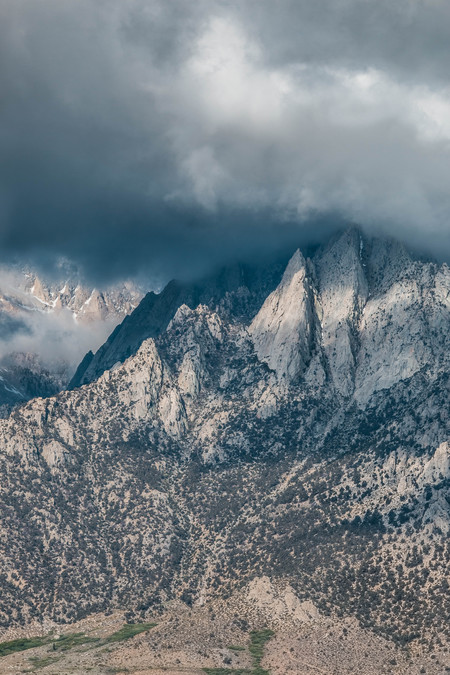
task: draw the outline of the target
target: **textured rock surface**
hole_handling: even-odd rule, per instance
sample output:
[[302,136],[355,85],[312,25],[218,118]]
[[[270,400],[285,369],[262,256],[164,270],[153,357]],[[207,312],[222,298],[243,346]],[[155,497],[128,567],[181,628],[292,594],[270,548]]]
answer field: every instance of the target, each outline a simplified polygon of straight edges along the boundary
[[294,379],[302,373],[310,361],[314,330],[313,302],[312,291],[307,278],[305,261],[300,251],[296,251],[289,263],[277,289],[271,293],[250,325],[249,330],[258,358],[268,364],[270,368],[276,372],[279,378]]
[[331,241],[307,260],[296,252],[284,274],[272,271],[264,283],[258,275],[229,274],[202,287],[172,286],[160,296],[148,296],[88,364],[99,376],[83,386],[51,398],[31,401],[0,422],[1,504],[1,621],[17,623],[44,616],[61,621],[119,605],[146,611],[175,597],[194,607],[247,587],[257,603],[282,616],[288,606],[310,615],[352,617],[361,625],[417,650],[436,649],[448,639],[449,419],[448,400],[449,268],[414,259],[397,245],[365,240],[351,230]]
[[329,244],[317,262],[319,285],[322,347],[326,356],[334,386],[345,397],[353,392],[358,348],[358,337],[361,315],[368,297],[368,284],[365,276],[362,259],[363,243],[360,234],[354,229]]
[[78,370],[70,385],[74,387],[96,380],[106,369],[110,368],[118,361],[122,361],[136,351],[143,340],[152,337],[156,337],[164,332],[182,304],[194,309],[200,304],[205,304],[213,309],[218,310],[229,318],[235,318],[246,322],[250,316],[254,316],[269,293],[275,288],[281,277],[283,269],[278,262],[267,267],[251,268],[241,265],[236,265],[225,269],[219,274],[209,278],[200,283],[182,284],[176,281],[171,281],[160,294],[148,293],[133,313],[122,322],[84,367]]
[[273,584],[267,576],[260,578],[256,578],[249,584],[246,597],[251,609],[262,615],[265,624],[273,626],[285,626],[288,624],[292,626],[300,626],[320,620],[320,614],[317,609],[311,601],[307,601],[301,602],[290,585],[279,588],[275,588]]

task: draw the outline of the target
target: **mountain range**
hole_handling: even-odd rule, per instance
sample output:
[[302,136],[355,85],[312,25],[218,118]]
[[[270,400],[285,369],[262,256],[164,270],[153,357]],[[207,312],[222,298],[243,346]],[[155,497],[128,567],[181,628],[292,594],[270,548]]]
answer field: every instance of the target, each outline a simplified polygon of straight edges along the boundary
[[67,384],[73,374],[74,364],[80,356],[79,349],[88,344],[100,344],[117,323],[138,305],[143,293],[139,286],[131,282],[117,284],[103,290],[99,290],[83,282],[76,267],[67,261],[61,260],[57,266],[57,275],[46,276],[27,265],[13,264],[0,266],[0,404],[5,415],[12,406],[38,396],[50,396],[62,390]]
[[449,389],[450,270],[447,265],[416,257],[397,241],[367,237],[353,227],[311,251],[293,251],[288,261],[256,266],[237,265],[193,283],[170,282],[160,294],[148,293],[95,353],[87,352],[67,389],[50,398],[36,398],[14,409],[0,424],[1,581],[0,622],[4,627],[46,620],[72,622],[92,614],[127,608],[145,617],[177,600],[194,609],[250,591],[259,598],[284,584],[309,615],[354,620],[362,628],[415,652],[436,653],[441,674],[449,645]]

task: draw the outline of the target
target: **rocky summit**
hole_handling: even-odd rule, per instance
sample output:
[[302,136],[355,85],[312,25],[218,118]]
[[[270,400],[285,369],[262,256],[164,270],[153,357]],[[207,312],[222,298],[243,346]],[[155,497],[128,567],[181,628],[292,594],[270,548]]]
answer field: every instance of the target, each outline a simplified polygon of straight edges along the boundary
[[[313,251],[293,251],[289,261],[256,267],[235,266],[197,283],[172,282],[159,294],[149,293],[95,354],[86,355],[68,389],[53,397],[32,399],[0,422],[1,578],[0,623],[5,628],[79,621],[100,612],[129,611],[134,617],[165,616],[179,603],[178,617],[220,610],[252,625],[253,611],[262,625],[276,634],[283,664],[269,648],[267,666],[274,673],[296,672],[338,672],[310,658],[311,670],[294,668],[299,625],[319,625],[322,645],[339,625],[360,636],[358,644],[375,658],[384,643],[403,650],[401,658],[390,656],[385,670],[356,665],[354,672],[444,672],[449,659],[449,457],[450,270],[447,265],[417,258],[395,241],[367,238],[352,228]],[[231,651],[223,668],[207,672],[253,672],[250,657]],[[435,657],[420,671],[407,660],[421,654]],[[237,624],[231,639],[244,639]]]

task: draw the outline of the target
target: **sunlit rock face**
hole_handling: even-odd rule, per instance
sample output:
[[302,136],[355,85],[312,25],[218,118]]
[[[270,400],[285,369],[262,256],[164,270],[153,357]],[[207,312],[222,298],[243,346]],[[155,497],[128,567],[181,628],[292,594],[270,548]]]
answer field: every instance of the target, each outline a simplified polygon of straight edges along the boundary
[[268,364],[270,368],[276,372],[279,378],[294,379],[303,373],[311,358],[314,331],[313,292],[307,276],[306,263],[300,251],[296,251],[289,263],[278,287],[271,293],[250,325],[249,330],[258,358]]

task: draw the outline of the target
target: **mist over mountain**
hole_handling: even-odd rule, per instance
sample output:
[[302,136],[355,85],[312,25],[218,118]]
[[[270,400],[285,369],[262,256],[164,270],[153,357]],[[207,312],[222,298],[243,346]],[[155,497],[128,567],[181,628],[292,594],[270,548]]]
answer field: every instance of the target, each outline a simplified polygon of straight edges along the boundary
[[134,282],[126,282],[101,290],[87,286],[81,279],[77,268],[66,261],[59,261],[59,275],[46,278],[30,266],[17,264],[3,265],[0,270],[0,405],[11,405],[23,402],[37,396],[50,396],[63,389],[72,376],[81,357],[87,350],[98,347],[121,319],[136,307],[144,292]]

